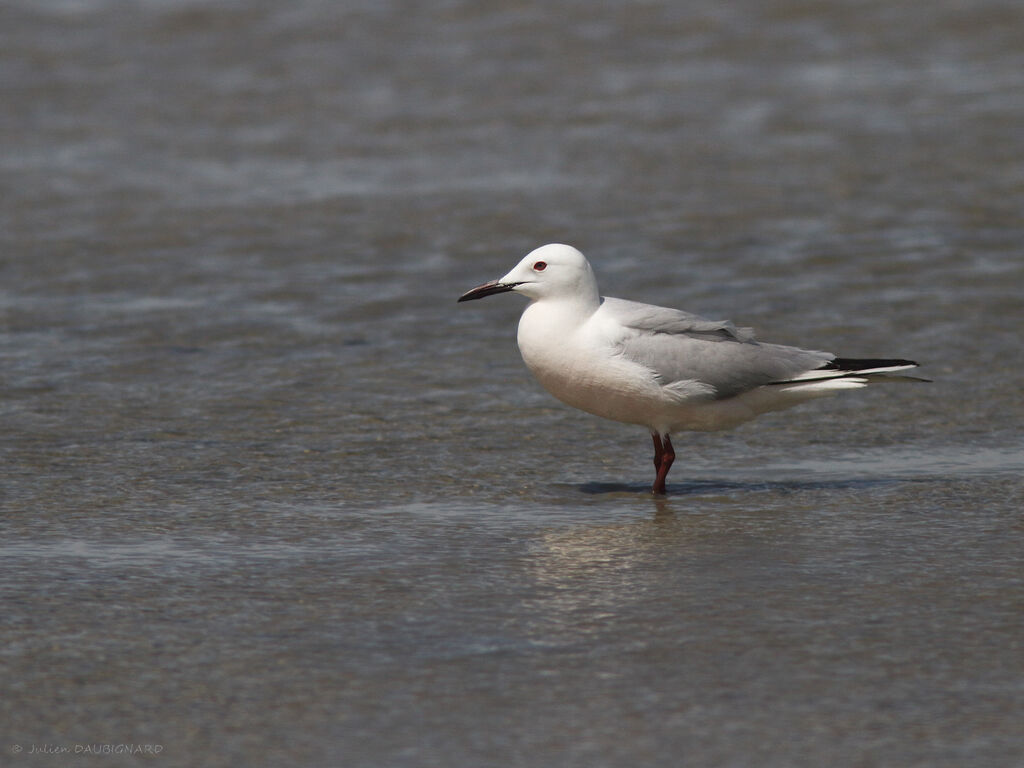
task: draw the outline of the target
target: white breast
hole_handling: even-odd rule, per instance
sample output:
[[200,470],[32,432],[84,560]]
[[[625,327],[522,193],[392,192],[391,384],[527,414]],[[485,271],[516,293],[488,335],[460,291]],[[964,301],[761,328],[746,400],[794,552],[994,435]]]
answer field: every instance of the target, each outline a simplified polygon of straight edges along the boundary
[[534,302],[527,307],[520,321],[517,340],[524,362],[546,390],[563,402],[585,411],[614,420],[651,426],[652,410],[659,411],[672,405],[673,398],[658,383],[650,370],[615,353],[611,341],[598,325],[585,316],[581,323],[579,310],[556,301]]

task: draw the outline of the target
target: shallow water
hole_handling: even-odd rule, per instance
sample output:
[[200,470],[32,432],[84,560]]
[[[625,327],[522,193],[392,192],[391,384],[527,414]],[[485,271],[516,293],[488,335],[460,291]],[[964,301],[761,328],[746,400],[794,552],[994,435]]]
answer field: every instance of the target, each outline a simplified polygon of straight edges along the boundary
[[[396,3],[25,0],[0,7],[0,194],[0,458],[0,575],[5,765],[111,764],[103,745],[159,746],[159,765],[452,766],[778,765],[1009,766],[1024,764],[1023,404],[1020,347],[1024,191],[1023,12],[1013,3],[857,3],[545,4],[447,2],[415,9]],[[547,241],[571,241],[590,256],[605,292],[755,325],[761,338],[856,355],[918,358],[934,384],[880,387],[766,417],[727,434],[680,436],[667,499],[652,499],[649,436],[560,407],[529,378],[514,347],[517,296],[458,306],[460,292],[503,273],[529,249]]]

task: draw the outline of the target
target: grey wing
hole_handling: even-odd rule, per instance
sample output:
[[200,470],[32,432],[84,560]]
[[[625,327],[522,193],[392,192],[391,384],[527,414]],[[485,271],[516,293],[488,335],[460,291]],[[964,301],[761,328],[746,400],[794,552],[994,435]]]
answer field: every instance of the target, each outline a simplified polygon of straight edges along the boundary
[[710,340],[754,341],[753,328],[739,328],[729,321],[710,320],[695,314],[679,310],[608,297],[603,299],[600,311],[611,314],[617,322],[624,326],[641,331],[672,334],[685,334],[695,338],[703,338]]
[[716,398],[728,398],[772,382],[785,381],[820,366],[835,358],[830,353],[756,342],[750,329],[740,329],[726,321],[712,321],[682,311],[606,298],[601,311],[609,312],[626,331],[615,345],[625,358],[647,367],[664,386],[690,392],[701,389]]

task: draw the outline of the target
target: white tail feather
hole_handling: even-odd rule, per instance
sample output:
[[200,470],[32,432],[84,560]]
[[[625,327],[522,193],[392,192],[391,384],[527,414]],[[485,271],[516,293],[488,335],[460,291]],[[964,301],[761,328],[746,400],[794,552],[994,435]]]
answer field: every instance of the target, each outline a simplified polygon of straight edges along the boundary
[[779,391],[787,393],[791,392],[807,396],[829,395],[841,390],[862,388],[870,382],[867,378],[846,376],[846,378],[836,378],[793,383],[780,386]]
[[805,372],[791,377],[790,381],[815,380],[825,380],[853,376],[859,377],[871,375],[894,373],[900,371],[912,369],[918,366],[910,365],[896,365],[891,366],[872,368],[854,371],[832,370],[824,370],[818,369]]

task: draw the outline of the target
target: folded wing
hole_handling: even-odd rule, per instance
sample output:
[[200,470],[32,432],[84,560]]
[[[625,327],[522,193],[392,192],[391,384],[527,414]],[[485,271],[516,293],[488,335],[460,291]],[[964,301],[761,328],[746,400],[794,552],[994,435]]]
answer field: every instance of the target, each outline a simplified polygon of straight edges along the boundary
[[608,315],[624,330],[615,343],[618,351],[627,359],[647,367],[661,384],[670,390],[691,393],[701,391],[716,399],[732,397],[765,385],[810,383],[827,379],[888,373],[914,365],[908,361],[873,360],[860,362],[876,364],[869,366],[850,366],[854,361],[838,359],[831,353],[757,342],[751,329],[735,327],[731,322],[710,320],[682,311],[606,297],[599,311]]

